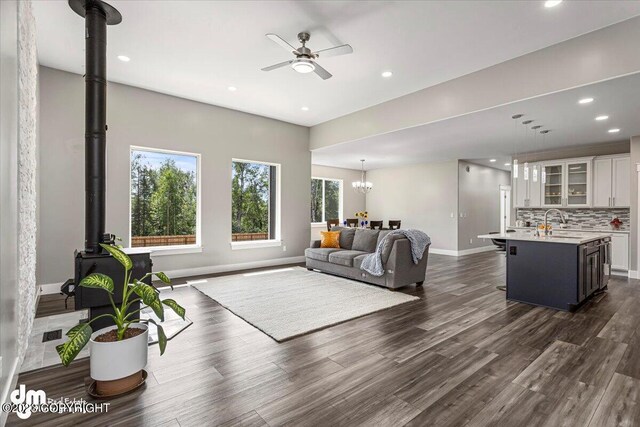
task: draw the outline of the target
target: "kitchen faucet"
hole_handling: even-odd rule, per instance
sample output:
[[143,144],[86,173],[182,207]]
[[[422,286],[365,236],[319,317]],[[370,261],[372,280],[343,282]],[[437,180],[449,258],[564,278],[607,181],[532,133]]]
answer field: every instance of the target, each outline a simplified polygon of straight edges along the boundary
[[548,223],[547,218],[549,213],[553,211],[557,212],[561,215],[560,216],[562,223],[566,224],[566,219],[565,221],[564,213],[558,209],[554,208],[547,210],[544,215],[544,235],[546,236],[548,235],[547,224]]

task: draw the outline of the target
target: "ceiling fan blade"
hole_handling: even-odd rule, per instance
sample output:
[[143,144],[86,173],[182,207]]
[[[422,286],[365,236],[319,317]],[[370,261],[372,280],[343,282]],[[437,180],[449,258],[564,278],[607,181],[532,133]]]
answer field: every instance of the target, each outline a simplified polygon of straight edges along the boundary
[[331,75],[327,70],[322,67],[316,62],[314,65],[315,65],[315,67],[314,72],[324,80],[326,80],[332,77],[332,73]]
[[287,61],[270,66],[260,69],[263,71],[269,71],[283,67],[292,63],[293,61],[294,60],[291,60]]
[[267,33],[266,36],[289,52],[293,53],[297,52],[296,48],[295,48],[283,39],[277,35],[272,33]]
[[325,49],[314,52],[313,55],[317,55],[321,57],[326,57],[350,54],[353,52],[353,48],[348,44],[338,46]]

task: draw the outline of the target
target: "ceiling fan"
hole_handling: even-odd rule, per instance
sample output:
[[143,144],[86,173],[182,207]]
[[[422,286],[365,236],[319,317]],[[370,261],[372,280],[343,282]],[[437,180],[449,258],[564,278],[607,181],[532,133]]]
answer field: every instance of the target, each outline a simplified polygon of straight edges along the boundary
[[298,39],[303,46],[296,48],[277,35],[272,33],[266,34],[267,37],[294,55],[295,59],[276,64],[268,67],[262,68],[263,71],[271,71],[289,65],[296,71],[300,73],[307,73],[314,72],[324,80],[331,78],[331,74],[317,63],[316,59],[320,57],[335,56],[353,53],[352,47],[348,44],[343,45],[312,52],[306,45],[310,38],[310,34],[306,32],[302,32],[298,34]]

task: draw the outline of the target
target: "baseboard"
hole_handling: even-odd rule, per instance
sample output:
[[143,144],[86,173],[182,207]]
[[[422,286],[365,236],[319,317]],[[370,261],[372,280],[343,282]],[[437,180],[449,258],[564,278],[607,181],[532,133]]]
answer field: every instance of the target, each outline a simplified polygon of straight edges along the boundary
[[489,245],[491,246],[486,246],[458,251],[458,256],[461,256],[474,254],[478,253],[496,251],[497,247],[494,245]]
[[456,257],[468,255],[485,252],[495,251],[497,248],[493,245],[489,246],[485,246],[477,248],[468,249],[460,251],[431,248],[429,249],[429,253],[450,256],[454,256]]
[[[640,279],[639,271],[637,270],[629,270],[627,274],[626,274],[628,278],[635,279]],[[611,272],[614,274],[615,274],[615,272]]]
[[60,293],[60,289],[64,282],[60,282],[58,283],[43,284],[39,286],[40,293],[39,291],[38,299],[41,295],[47,295],[56,294]]
[[301,263],[305,261],[305,256],[297,256],[295,257],[290,257],[273,259],[249,262],[232,264],[201,267],[168,271],[163,271],[171,278],[176,278],[220,273],[225,272],[275,266],[288,264]]
[[[4,404],[8,401],[8,397],[11,391],[15,389],[17,383],[18,375],[18,365],[19,359],[16,357],[7,376],[7,380],[3,386],[0,396],[0,404]],[[8,417],[8,413],[4,411],[0,411],[0,426],[4,426]],[[1,362],[4,363],[4,360]]]
[[[273,259],[249,262],[232,264],[201,267],[164,271],[170,278],[177,278],[213,274],[232,271],[243,270],[283,265],[288,264],[301,263],[305,261],[305,256],[297,256],[295,257],[290,257]],[[47,295],[60,293],[60,288],[63,282],[40,285],[40,295]]]

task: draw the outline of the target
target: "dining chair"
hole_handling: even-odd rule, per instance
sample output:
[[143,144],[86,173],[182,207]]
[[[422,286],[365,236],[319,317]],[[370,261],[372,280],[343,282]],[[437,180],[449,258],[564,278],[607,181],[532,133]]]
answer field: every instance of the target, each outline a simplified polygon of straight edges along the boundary
[[358,218],[348,218],[347,220],[346,218],[347,226],[350,227],[357,227],[359,222]]
[[327,230],[330,231],[331,231],[332,226],[336,226],[340,225],[340,223],[339,219],[330,219],[326,221],[327,225]]
[[369,224],[371,229],[382,229],[383,225],[383,221],[370,221],[370,223]]
[[393,230],[400,229],[401,227],[401,220],[389,220],[389,229]]

